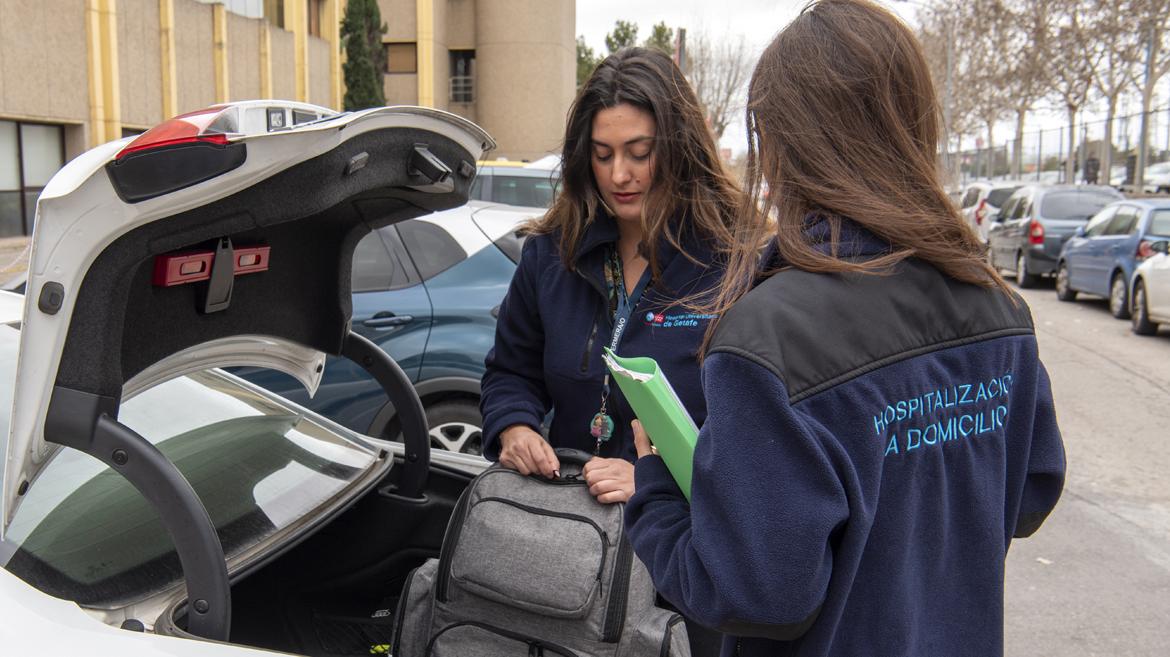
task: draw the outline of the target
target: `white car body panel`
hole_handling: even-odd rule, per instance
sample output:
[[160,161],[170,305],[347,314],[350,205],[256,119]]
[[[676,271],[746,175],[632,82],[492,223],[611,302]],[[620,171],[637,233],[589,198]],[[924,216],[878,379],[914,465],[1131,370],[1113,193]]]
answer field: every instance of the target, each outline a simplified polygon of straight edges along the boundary
[[[247,159],[241,166],[227,173],[180,190],[133,204],[120,200],[103,168],[128,143],[128,139],[103,145],[71,161],[50,180],[37,203],[35,234],[26,289],[29,300],[22,319],[29,330],[22,331],[14,409],[8,442],[0,521],[1,540],[14,513],[18,489],[27,482],[35,484],[35,477],[56,448],[46,443],[43,435],[45,418],[79,289],[94,260],[115,240],[139,226],[233,195],[295,165],[317,157],[366,132],[389,128],[415,128],[447,136],[474,156],[495,146],[490,136],[479,127],[455,115],[427,108],[387,107],[340,115],[280,132],[228,137],[249,144]],[[65,296],[56,314],[41,313],[35,302],[45,282],[61,283]],[[185,367],[181,358],[170,362],[178,369]],[[153,377],[166,376],[165,371],[155,370]]]
[[271,657],[280,653],[227,644],[184,639],[145,632],[132,632],[104,624],[72,602],[52,597],[34,588],[0,567],[0,604],[4,617],[0,625],[0,643],[6,655],[25,657],[84,655],[92,657]]
[[1170,255],[1164,254],[1156,254],[1143,262],[1135,271],[1135,278],[1140,277],[1145,286],[1146,294],[1147,311],[1152,321],[1158,323],[1170,323]]

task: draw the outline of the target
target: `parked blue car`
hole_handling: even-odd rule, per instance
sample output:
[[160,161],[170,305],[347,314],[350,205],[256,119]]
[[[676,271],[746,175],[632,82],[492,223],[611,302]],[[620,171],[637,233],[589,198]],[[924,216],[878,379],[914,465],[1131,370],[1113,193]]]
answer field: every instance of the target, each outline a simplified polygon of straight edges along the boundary
[[[465,206],[385,227],[368,235],[355,249],[352,275],[353,329],[386,350],[412,379],[426,411],[433,446],[476,455],[482,451],[479,397],[485,357],[494,342],[496,315],[519,260],[523,237],[516,231],[524,221],[543,212],[543,208],[527,208],[472,202]],[[380,387],[353,360],[329,358],[318,390],[311,400],[300,383],[272,369],[240,368],[235,373],[359,432],[394,439],[399,433],[393,406],[387,403]]]
[[1137,266],[1145,259],[1153,255],[1152,243],[1170,238],[1170,198],[1150,198],[1146,199],[1133,199],[1112,203],[1101,210],[1064,245],[1057,265],[1056,290],[1058,298],[1064,301],[1074,301],[1081,292],[1107,297],[1111,314],[1120,319],[1128,319],[1131,311],[1129,283]]

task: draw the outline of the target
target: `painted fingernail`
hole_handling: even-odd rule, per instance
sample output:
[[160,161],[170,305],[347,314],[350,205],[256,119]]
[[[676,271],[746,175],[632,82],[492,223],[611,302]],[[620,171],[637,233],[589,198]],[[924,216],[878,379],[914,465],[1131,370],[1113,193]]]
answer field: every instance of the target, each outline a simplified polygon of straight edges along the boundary
[[560,478],[561,475],[559,470],[554,470],[554,475],[556,478]]

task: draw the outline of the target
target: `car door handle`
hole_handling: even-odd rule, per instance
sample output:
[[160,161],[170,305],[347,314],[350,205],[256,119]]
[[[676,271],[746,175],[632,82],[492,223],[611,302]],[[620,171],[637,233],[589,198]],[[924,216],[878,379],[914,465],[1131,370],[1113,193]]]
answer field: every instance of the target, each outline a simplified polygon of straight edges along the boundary
[[382,328],[406,325],[414,320],[413,316],[409,315],[397,315],[387,312],[379,312],[369,319],[363,321],[363,325],[376,328]]

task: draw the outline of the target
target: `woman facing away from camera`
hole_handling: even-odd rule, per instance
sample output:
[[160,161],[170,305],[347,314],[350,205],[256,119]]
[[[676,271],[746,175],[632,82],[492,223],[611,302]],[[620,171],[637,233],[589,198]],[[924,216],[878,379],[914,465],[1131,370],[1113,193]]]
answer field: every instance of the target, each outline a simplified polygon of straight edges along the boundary
[[[1052,510],[1062,490],[1065,460],[1047,375],[1040,362],[1029,309],[986,264],[980,244],[949,202],[936,167],[938,112],[927,65],[912,33],[887,11],[865,0],[821,0],[810,5],[766,48],[748,89],[750,197],[714,311],[723,313],[704,351],[703,378],[708,413],[696,447],[690,505],[637,425],[636,491],[626,509],[628,532],[661,595],[695,620],[725,632],[723,655],[1002,655],[1004,563],[1011,539],[1033,534]],[[772,263],[757,278],[757,244],[772,241]]]

